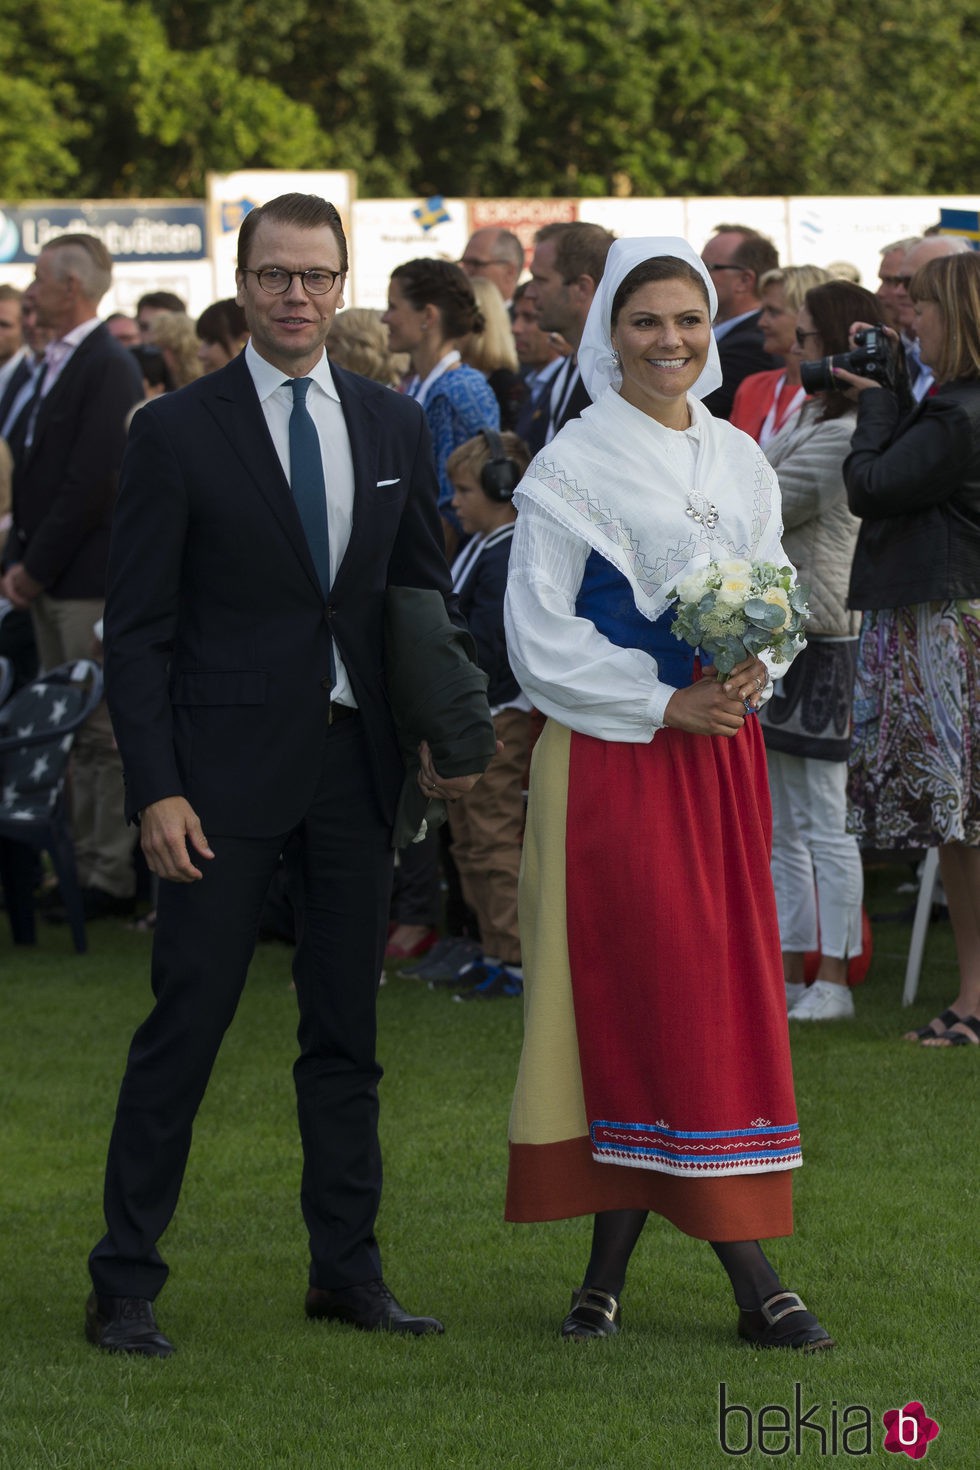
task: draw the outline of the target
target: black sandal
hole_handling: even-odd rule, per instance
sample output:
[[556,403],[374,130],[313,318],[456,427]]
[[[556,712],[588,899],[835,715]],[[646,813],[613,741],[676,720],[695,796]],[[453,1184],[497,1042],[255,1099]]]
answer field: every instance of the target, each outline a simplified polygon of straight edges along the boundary
[[[951,1009],[947,1009],[938,1017],[923,1027],[917,1029],[911,1033],[906,1033],[906,1039],[921,1041],[931,1038],[937,1039],[946,1033],[948,1029],[959,1022],[961,1018]],[[942,1029],[938,1031],[933,1028],[936,1020]]]
[[586,1286],[572,1293],[571,1310],[561,1325],[561,1334],[563,1338],[579,1341],[615,1335],[619,1332],[620,1308],[618,1300],[611,1294]]
[[759,1348],[790,1348],[809,1353],[834,1347],[835,1343],[805,1306],[801,1298],[794,1292],[780,1291],[766,1300],[758,1311],[740,1310],[738,1321],[738,1335]]
[[[962,1026],[972,1033],[976,1040],[972,1042],[969,1036],[960,1031],[948,1029],[940,1035],[933,1035],[933,1045],[938,1049],[957,1046],[975,1046],[980,1044],[980,1018],[969,1016],[955,1019],[954,1024]],[[927,1037],[922,1044],[928,1044]]]

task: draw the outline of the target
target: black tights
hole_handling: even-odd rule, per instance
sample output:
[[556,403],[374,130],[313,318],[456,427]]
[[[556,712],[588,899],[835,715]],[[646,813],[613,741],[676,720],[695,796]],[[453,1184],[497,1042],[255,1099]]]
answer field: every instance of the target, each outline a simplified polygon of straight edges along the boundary
[[[591,1253],[583,1284],[619,1297],[624,1286],[629,1259],[642,1231],[648,1212],[641,1210],[603,1211],[595,1215]],[[729,1276],[737,1305],[744,1310],[754,1310],[780,1288],[779,1277],[756,1241],[709,1242]]]

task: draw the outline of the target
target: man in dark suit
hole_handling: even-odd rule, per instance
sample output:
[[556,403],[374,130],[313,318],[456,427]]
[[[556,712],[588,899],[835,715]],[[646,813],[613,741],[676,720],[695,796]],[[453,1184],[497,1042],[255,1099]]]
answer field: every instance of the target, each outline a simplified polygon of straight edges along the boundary
[[[246,976],[267,886],[282,852],[291,871],[297,915],[296,984],[300,1051],[294,1072],[304,1161],[301,1198],[311,1252],[307,1316],[416,1335],[443,1330],[438,1320],[406,1313],[385,1286],[374,1226],[380,1195],[375,1000],[385,945],[392,868],[391,827],[405,771],[384,687],[383,655],[386,588],[413,586],[451,596],[436,505],[437,484],[424,416],[415,402],[330,364],[323,349],[348,271],[346,239],[335,207],[312,195],[287,194],[246,215],[239,237],[238,301],[245,311],[252,341],[228,366],[142,409],[133,422],[113,534],[106,622],[106,686],[126,773],[128,809],[140,815],[142,849],[161,880],[153,962],[154,1009],[133,1039],[109,1150],[105,1197],[107,1233],[91,1253],[87,1336],[102,1349],[164,1356],[173,1348],[155,1324],[152,1303],[168,1274],[156,1246],[175,1209],[195,1115]],[[423,742],[420,782],[426,794],[452,800],[473,786],[475,776],[440,777]]]
[[531,288],[530,282],[524,282],[515,289],[512,313],[512,329],[516,351],[528,392],[513,429],[527,444],[532,436],[536,437],[536,427],[542,416],[549,413],[551,384],[564,359],[564,354],[556,344],[558,338],[541,330],[539,313],[532,296],[527,295]]
[[770,240],[759,232],[744,225],[721,224],[702,252],[702,259],[711,273],[718,300],[714,329],[723,377],[722,385],[702,401],[715,417],[729,419],[736,390],[743,379],[751,374],[780,367],[781,361],[763,350],[759,319],[761,307],[759,282],[765,273],[778,267],[778,252]]
[[21,309],[22,292],[4,282],[0,287],[0,435],[11,408],[21,388],[33,376],[30,350],[23,342]]
[[[41,665],[48,669],[92,653],[94,625],[103,613],[110,521],[124,445],[126,413],[141,397],[141,377],[132,356],[118,345],[96,315],[98,304],[111,284],[112,260],[101,241],[89,234],[67,234],[51,240],[38,255],[34,279],[25,292],[24,304],[36,311],[38,328],[51,334],[33,398],[20,410],[9,441],[14,458],[13,525],[4,560],[3,592],[18,609],[30,608]],[[124,817],[121,767],[104,703],[79,733],[73,753],[72,826],[79,872],[89,917],[130,909],[135,885],[131,836]]]
[[542,413],[531,426],[529,446],[533,454],[551,440],[564,423],[578,416],[592,402],[580,375],[576,356],[592,301],[604,270],[606,257],[615,236],[596,223],[550,223],[537,232],[527,296],[538,310],[542,332],[558,332],[573,349],[552,381],[547,414]]

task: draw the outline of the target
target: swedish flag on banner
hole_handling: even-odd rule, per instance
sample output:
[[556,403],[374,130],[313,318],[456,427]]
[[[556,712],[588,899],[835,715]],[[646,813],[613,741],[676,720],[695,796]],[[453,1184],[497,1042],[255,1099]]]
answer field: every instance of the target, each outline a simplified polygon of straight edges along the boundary
[[450,220],[450,215],[445,207],[443,196],[432,196],[420,207],[412,211],[413,217],[417,219],[424,231],[428,231],[436,225]]
[[970,242],[974,250],[980,249],[980,212],[940,208],[940,222],[942,234],[963,237]]
[[221,202],[220,214],[222,231],[226,233],[237,231],[245,217],[256,205],[256,201],[243,197],[237,200]]

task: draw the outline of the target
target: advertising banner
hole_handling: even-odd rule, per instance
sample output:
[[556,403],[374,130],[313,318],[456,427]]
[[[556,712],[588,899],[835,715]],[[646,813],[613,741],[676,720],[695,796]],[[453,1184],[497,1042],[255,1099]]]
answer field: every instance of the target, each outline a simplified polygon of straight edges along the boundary
[[67,233],[87,233],[99,238],[117,263],[202,260],[208,257],[205,206],[199,201],[83,201],[79,202],[45,201],[3,206],[0,210],[0,264],[33,264],[41,250],[52,238]]

